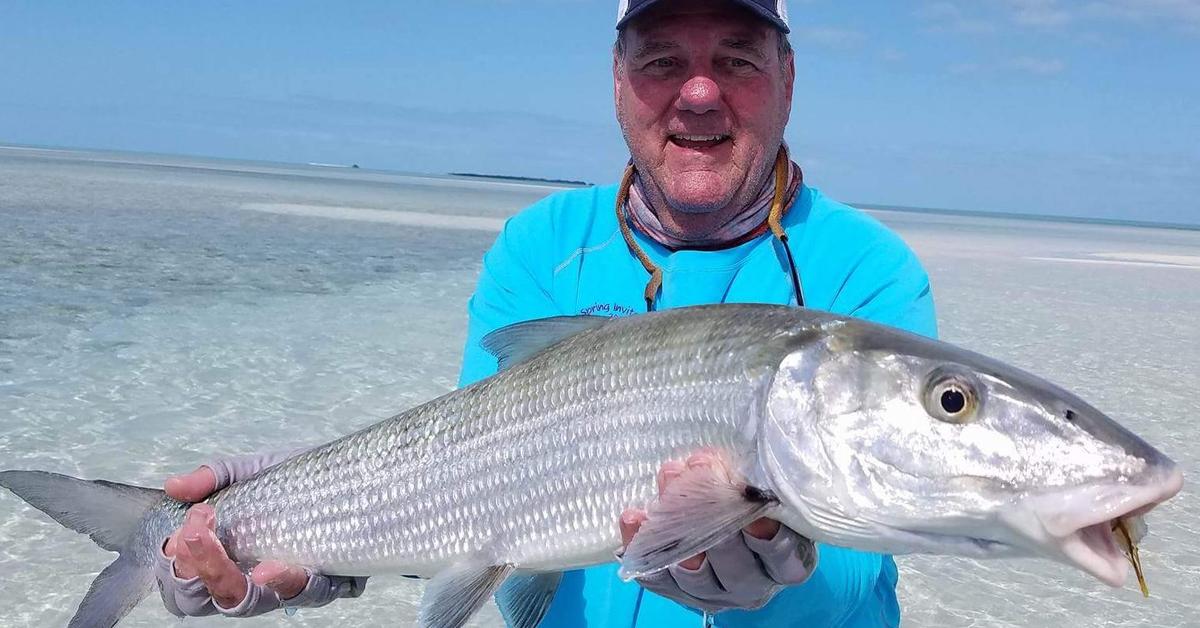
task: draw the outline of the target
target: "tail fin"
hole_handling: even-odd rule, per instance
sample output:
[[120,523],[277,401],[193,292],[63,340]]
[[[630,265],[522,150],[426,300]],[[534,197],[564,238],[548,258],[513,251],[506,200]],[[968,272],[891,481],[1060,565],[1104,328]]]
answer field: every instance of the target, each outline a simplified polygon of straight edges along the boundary
[[129,557],[123,555],[102,571],[92,582],[87,593],[69,623],[67,628],[112,628],[142,600],[153,589],[154,581],[153,565],[140,565]]
[[0,486],[4,487],[66,527],[89,536],[102,548],[121,553],[120,557],[101,572],[94,581],[70,623],[70,628],[111,628],[151,591],[153,584],[153,564],[146,558],[150,554],[143,548],[134,547],[140,523],[147,511],[165,497],[162,491],[104,481],[86,481],[63,475],[37,471],[1,471]]

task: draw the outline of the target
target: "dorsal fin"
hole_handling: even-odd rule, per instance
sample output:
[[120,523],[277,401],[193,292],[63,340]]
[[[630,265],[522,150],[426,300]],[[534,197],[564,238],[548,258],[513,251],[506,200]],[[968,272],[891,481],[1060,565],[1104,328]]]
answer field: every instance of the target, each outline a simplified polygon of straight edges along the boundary
[[498,329],[486,335],[480,343],[483,348],[498,359],[500,371],[522,362],[543,350],[567,338],[582,332],[600,326],[611,319],[607,317],[582,315],[552,317],[518,323]]

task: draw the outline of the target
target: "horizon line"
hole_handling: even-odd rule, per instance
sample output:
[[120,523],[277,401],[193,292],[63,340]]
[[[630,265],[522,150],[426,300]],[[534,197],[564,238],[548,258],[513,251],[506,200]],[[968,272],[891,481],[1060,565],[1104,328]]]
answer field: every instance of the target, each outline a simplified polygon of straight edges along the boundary
[[[333,170],[350,175],[361,173],[388,174],[410,176],[476,179],[488,178],[534,184],[554,189],[594,186],[591,182],[527,175],[500,175],[460,171],[441,173],[408,171],[385,168],[362,167],[359,163],[345,164],[282,161],[185,153],[166,153],[123,149],[11,143],[0,140],[0,149],[19,149],[66,153],[102,153],[200,159],[230,162],[246,162],[280,166]],[[866,211],[888,211],[905,213],[1021,220],[1039,222],[1051,222],[1191,231],[1200,231],[1200,221],[1194,223],[1141,220],[985,210],[955,209],[870,202],[852,203],[846,204]]]

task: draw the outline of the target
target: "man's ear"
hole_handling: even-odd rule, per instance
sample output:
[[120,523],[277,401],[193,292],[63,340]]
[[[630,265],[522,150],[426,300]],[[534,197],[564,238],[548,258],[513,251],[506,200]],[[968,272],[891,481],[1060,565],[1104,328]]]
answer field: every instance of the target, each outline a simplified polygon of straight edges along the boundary
[[613,82],[613,88],[614,104],[619,106],[620,94],[619,87],[620,75],[622,71],[621,64],[621,56],[614,46],[613,55],[613,64],[612,68]]
[[620,81],[620,52],[619,54],[615,47],[612,51],[612,89],[613,101],[616,101],[618,97],[617,85]]
[[787,54],[787,58],[783,60],[784,66],[784,73],[787,108],[790,113],[794,91],[794,85],[796,72],[795,67],[795,54],[793,50]]

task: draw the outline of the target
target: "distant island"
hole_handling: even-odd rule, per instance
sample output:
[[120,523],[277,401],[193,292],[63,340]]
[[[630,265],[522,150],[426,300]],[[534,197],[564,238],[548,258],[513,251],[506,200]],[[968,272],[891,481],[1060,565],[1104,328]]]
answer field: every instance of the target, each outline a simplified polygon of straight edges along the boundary
[[556,184],[589,187],[595,185],[586,181],[520,176],[514,176],[472,173],[452,172],[449,175],[453,176],[500,180]]

